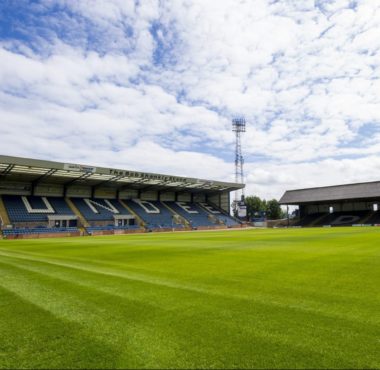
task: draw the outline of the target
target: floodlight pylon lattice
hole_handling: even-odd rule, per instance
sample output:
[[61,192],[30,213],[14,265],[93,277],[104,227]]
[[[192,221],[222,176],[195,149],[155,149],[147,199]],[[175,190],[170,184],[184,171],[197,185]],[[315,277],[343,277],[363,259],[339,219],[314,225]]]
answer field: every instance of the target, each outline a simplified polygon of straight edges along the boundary
[[[241,134],[246,131],[246,122],[244,117],[241,117],[232,119],[232,131],[235,132],[236,139],[235,146],[235,183],[244,183],[244,171],[243,167],[244,163],[244,159],[242,153],[241,138]],[[237,203],[242,199],[239,199],[239,191],[235,191],[235,207],[237,207]],[[241,192],[242,197],[244,197],[244,188]]]

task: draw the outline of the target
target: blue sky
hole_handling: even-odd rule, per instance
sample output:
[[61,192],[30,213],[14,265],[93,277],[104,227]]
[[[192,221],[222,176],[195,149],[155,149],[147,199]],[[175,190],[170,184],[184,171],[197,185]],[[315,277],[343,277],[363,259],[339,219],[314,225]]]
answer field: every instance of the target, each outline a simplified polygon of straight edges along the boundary
[[3,0],[0,5],[0,153],[5,154],[84,163],[233,181],[234,140],[230,120],[238,114],[247,118],[247,130],[243,142],[247,188],[247,192],[266,197],[279,197],[285,189],[380,179],[380,3],[372,0],[281,1],[189,0],[75,0]]

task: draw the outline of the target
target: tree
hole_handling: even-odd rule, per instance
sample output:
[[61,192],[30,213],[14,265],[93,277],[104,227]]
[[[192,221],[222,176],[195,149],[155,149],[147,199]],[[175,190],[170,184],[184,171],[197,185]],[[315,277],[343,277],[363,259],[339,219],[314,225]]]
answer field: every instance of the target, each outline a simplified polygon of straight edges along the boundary
[[267,218],[270,219],[280,219],[285,217],[283,212],[279,203],[276,199],[272,199],[267,202],[266,205]]
[[286,217],[286,212],[283,211],[278,201],[274,199],[267,201],[257,196],[248,196],[245,198],[245,202],[247,209],[247,213],[248,219],[265,217],[269,219],[280,219]]
[[257,196],[248,196],[245,198],[245,202],[247,207],[247,214],[249,219],[251,219],[255,217],[260,217],[261,214],[266,211],[266,201],[261,199]]

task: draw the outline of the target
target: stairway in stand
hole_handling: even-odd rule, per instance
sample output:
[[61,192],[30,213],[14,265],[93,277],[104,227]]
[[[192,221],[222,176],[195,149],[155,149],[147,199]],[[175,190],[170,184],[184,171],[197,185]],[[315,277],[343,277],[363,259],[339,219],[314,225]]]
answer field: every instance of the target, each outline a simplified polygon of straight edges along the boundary
[[130,212],[130,214],[134,216],[138,223],[141,228],[145,228],[145,223],[142,219],[142,218],[137,215],[122,199],[118,199],[122,206]]
[[179,220],[182,225],[183,225],[185,229],[191,229],[191,225],[190,224],[185,218],[178,214],[167,204],[165,202],[161,201],[161,204],[169,210],[177,220]]
[[[216,225],[222,225],[226,226],[224,222],[219,219],[218,217],[213,214],[201,203],[197,203],[197,204],[202,210],[208,214],[208,219]],[[223,214],[216,206],[212,205],[212,207],[220,212],[220,214]]]
[[209,204],[211,206],[216,210],[220,212],[220,214],[225,216],[228,217],[233,220],[239,224],[243,223],[242,222],[240,219],[232,215],[231,215],[225,210],[214,203],[209,201],[206,203]]
[[83,216],[78,209],[71,200],[70,198],[65,198],[65,200],[70,208],[73,212],[78,218],[82,226],[85,227],[85,228],[90,226],[88,222]]
[[1,195],[0,196],[0,216],[3,225],[10,225],[11,223],[7,212]]
[[375,211],[369,211],[367,215],[363,217],[360,221],[360,224],[366,224],[370,218],[372,218],[373,215],[374,217]]
[[330,213],[326,213],[324,214],[323,214],[319,217],[310,223],[311,224],[307,226],[310,227],[312,227],[318,225],[323,226],[323,222],[322,224],[321,221],[330,216]]

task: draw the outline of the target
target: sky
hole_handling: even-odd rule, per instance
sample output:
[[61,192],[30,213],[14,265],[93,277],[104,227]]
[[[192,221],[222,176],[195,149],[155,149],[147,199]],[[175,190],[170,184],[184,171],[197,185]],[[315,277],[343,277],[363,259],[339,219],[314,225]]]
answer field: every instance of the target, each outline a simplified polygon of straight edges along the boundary
[[380,1],[373,0],[120,0],[1,0],[0,5],[0,154],[10,155],[228,181],[234,181],[234,135],[231,129],[231,118],[245,116],[247,129],[242,141],[247,196],[254,194],[266,198],[279,198],[286,189],[380,180]]

